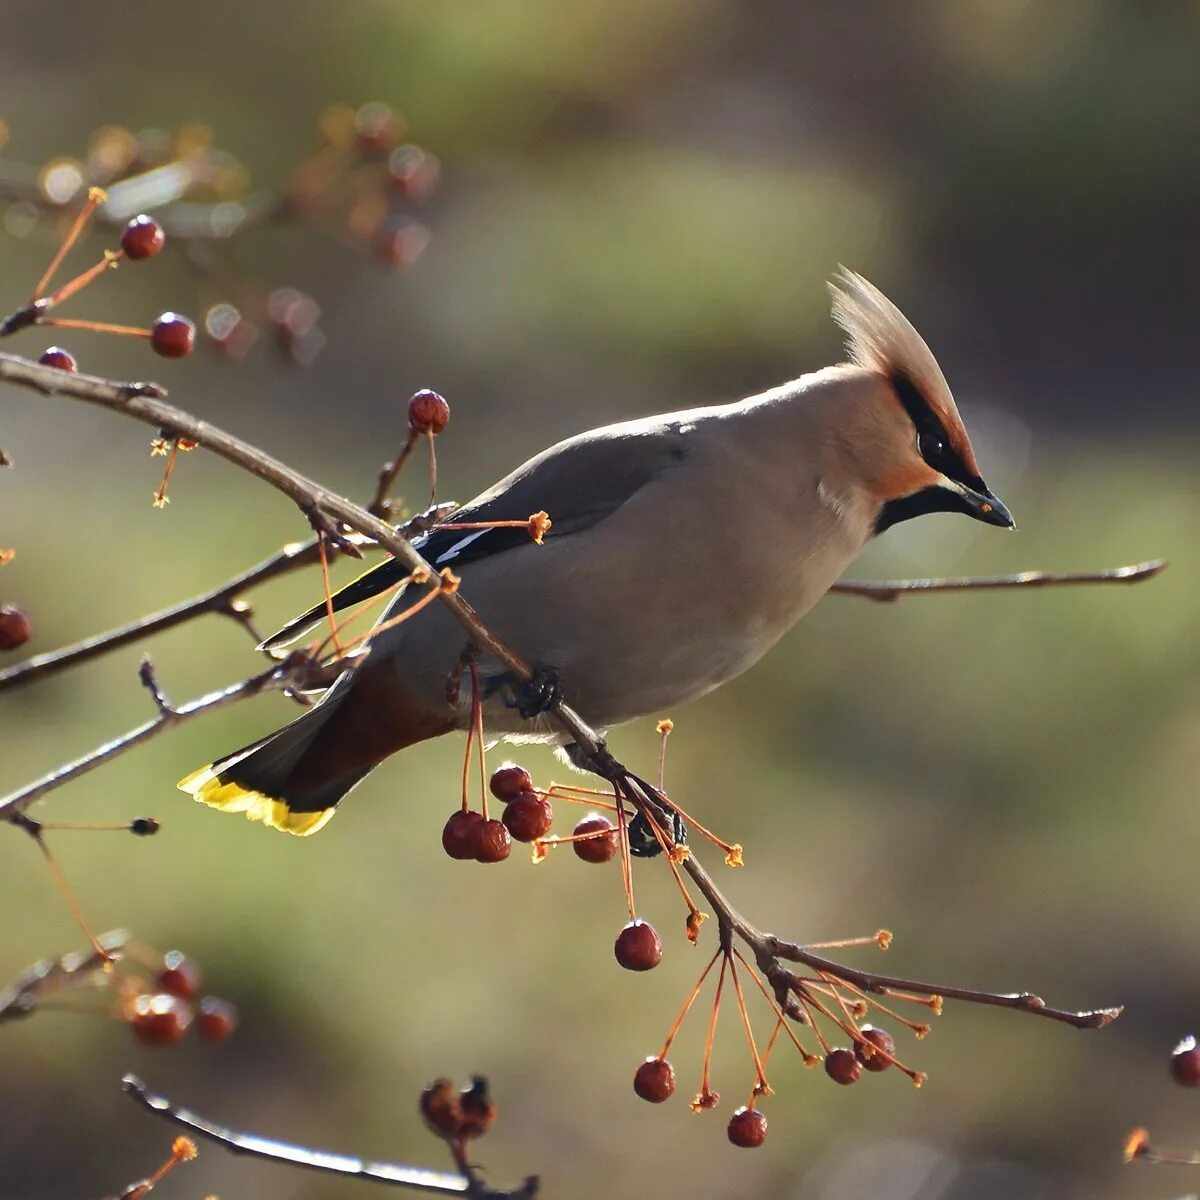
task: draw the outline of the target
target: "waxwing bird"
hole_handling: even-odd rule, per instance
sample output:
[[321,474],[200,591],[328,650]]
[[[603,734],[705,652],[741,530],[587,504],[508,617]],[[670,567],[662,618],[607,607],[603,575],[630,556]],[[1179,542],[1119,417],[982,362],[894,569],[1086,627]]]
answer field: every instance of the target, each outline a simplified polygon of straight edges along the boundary
[[[554,523],[540,546],[521,528],[437,529],[414,543],[435,568],[451,567],[484,623],[523,658],[554,674],[565,698],[590,724],[601,729],[669,709],[711,690],[748,669],[825,593],[871,538],[910,517],[954,511],[1000,527],[1013,528],[1013,518],[985,484],[947,383],[930,349],[900,311],[866,279],[844,270],[831,285],[834,317],[845,332],[850,362],[824,369],[747,399],[620,423],[580,434],[543,451],[453,514],[455,522],[521,521],[544,509]],[[406,747],[468,725],[470,684],[448,687],[467,647],[466,635],[446,606],[436,603],[379,634],[363,664],[342,675],[315,706],[280,731],[186,777],[178,786],[200,801],[298,835],[312,833],[328,822],[341,798],[385,758]],[[478,661],[487,730],[518,741],[561,741],[553,722],[520,694],[502,664],[485,656]],[[388,560],[334,595],[335,610],[354,605],[402,581],[407,569]],[[284,645],[326,616],[321,603],[267,641]],[[414,601],[401,590],[381,620],[403,613]]]

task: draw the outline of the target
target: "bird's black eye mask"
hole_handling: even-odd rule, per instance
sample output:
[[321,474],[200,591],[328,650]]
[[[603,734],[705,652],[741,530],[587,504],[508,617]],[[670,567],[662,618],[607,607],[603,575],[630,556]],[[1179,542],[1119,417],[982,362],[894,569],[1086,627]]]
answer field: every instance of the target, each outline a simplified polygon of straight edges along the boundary
[[[921,391],[905,372],[896,372],[889,378],[900,402],[913,424],[921,457],[932,469],[976,492],[986,492],[986,486],[981,478],[969,470],[952,444],[943,423]],[[930,485],[913,494],[886,502],[883,506],[875,523],[875,533],[879,534],[901,521],[936,512],[960,512],[969,511],[956,493],[942,486]]]

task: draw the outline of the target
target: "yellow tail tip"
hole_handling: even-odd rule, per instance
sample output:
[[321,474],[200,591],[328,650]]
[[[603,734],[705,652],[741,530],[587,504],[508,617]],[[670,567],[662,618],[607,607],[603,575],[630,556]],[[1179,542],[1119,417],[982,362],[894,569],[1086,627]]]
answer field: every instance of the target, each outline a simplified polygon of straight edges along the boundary
[[250,821],[258,821],[272,828],[298,836],[307,836],[320,830],[332,817],[337,809],[332,807],[314,812],[293,812],[285,801],[246,788],[234,782],[222,782],[211,764],[188,775],[178,782],[177,787],[198,802],[225,812],[242,812]]

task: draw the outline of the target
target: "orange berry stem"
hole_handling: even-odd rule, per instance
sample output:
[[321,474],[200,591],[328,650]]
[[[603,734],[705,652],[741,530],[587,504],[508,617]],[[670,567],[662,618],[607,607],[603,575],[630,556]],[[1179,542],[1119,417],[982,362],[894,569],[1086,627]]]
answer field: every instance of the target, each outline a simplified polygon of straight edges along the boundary
[[[338,624],[334,610],[325,535],[323,532],[318,532],[317,545],[326,615],[335,654],[340,658],[345,652],[338,635]],[[174,455],[174,447],[172,453],[172,462]]]
[[432,508],[435,502],[436,495],[438,471],[435,444],[435,436],[432,432],[427,437],[430,459],[430,497],[428,507]]
[[173,440],[171,444],[164,470],[158,486],[153,495],[153,507],[162,509],[168,502],[167,491],[169,480],[176,464],[179,448],[178,440]]
[[764,1064],[759,1055],[737,970],[736,961],[726,951],[739,1011],[755,1067],[757,1079],[754,1095],[772,1094],[765,1074]]
[[476,742],[479,770],[479,782],[481,794],[481,810],[484,820],[488,820],[488,801],[489,793],[485,760],[482,693],[477,662],[473,658],[469,665],[472,688],[472,720],[476,728]]
[[[930,1027],[927,1023],[911,1021],[853,984],[839,980],[840,984],[856,995],[860,997],[867,1006],[875,1009],[908,1028],[919,1038],[926,1036]],[[898,997],[915,1003],[924,1005],[928,998],[901,995]]]
[[710,1085],[712,1055],[715,1041],[715,1033],[726,972],[729,961],[728,955],[721,949],[718,953],[721,960],[721,967],[718,976],[710,1018],[707,1029],[703,1064],[700,1097],[704,1098],[712,1096]]
[[674,841],[668,839],[665,831],[660,826],[655,816],[647,805],[640,809],[667,859],[668,865],[691,917],[696,919],[696,929],[704,916],[692,900],[672,853],[676,848]]
[[658,1057],[661,1060],[665,1060],[687,1014],[697,998],[707,977],[723,951],[718,948],[700,975],[697,982],[686,999],[668,1033]]
[[626,814],[623,799],[614,788],[614,798],[616,806],[617,827],[622,876],[627,906],[631,921],[636,919],[632,878],[632,871]]
[[[737,948],[732,951],[746,969],[752,979],[776,1015],[778,1020],[807,1065],[813,1065],[817,1060],[803,1047],[793,1030],[789,1021],[773,995],[768,990],[753,968]],[[767,1059],[764,1055],[764,1064]]]
[[60,866],[40,833],[33,835],[57,886],[74,918],[91,945],[95,953],[102,963],[110,964],[116,961],[116,957],[101,944],[86,918],[72,888]]
[[872,935],[831,941],[806,943],[806,949],[818,950],[841,949],[874,944],[882,950],[886,950],[891,943],[892,935],[887,930],[881,930]]
[[684,810],[660,788],[661,799],[667,804],[691,827],[724,852],[728,859],[736,855],[740,862],[742,847],[737,844],[731,844],[724,841],[692,817]]
[[86,201],[67,233],[54,257],[36,286],[31,297],[31,303],[39,298],[69,251],[77,240],[98,205],[106,199],[106,193],[100,188],[94,187],[89,189]]
[[150,329],[94,321],[86,319],[77,319],[54,317],[37,320],[37,325],[76,329],[125,336],[149,338],[153,335]]
[[125,255],[123,250],[106,251],[103,258],[97,263],[71,280],[45,299],[44,311],[57,305],[80,291],[105,271],[116,268]]
[[457,588],[458,580],[447,568],[441,574],[441,582],[438,587],[432,588],[415,603],[401,613],[375,626],[370,630],[346,643],[344,649],[349,650],[368,643],[380,634],[406,621],[435,600],[443,589],[452,591]]

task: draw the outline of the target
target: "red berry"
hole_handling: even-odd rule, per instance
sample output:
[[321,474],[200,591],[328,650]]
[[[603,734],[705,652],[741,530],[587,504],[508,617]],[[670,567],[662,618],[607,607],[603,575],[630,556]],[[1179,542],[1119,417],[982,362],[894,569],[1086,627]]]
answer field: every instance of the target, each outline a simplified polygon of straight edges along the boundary
[[32,622],[24,610],[12,605],[0,606],[0,651],[10,651],[18,648],[31,638],[33,631]]
[[461,1133],[462,1119],[459,1093],[450,1080],[443,1078],[434,1081],[423,1090],[420,1100],[420,1110],[432,1132],[439,1136],[448,1137],[456,1137]]
[[511,851],[511,838],[508,830],[500,820],[491,819],[479,823],[474,830],[474,858],[481,863],[496,863],[508,858]]
[[824,1067],[828,1076],[836,1082],[843,1085],[848,1085],[857,1081],[861,1075],[862,1065],[852,1050],[844,1048],[839,1048],[829,1051],[824,1060]]
[[181,1040],[192,1023],[193,1011],[190,1005],[177,996],[162,993],[138,995],[134,1001],[128,1015],[128,1020],[136,1037],[145,1044],[152,1045],[172,1044]]
[[515,840],[528,843],[544,836],[551,827],[553,816],[552,805],[548,800],[532,792],[524,792],[517,796],[505,809],[502,817],[503,823]]
[[633,1084],[635,1093],[641,1098],[652,1103],[661,1103],[670,1097],[675,1089],[675,1073],[670,1063],[664,1059],[653,1057],[646,1059],[636,1071]]
[[220,997],[206,996],[200,1001],[197,1018],[198,1033],[206,1041],[217,1041],[226,1040],[236,1030],[239,1020],[238,1009],[230,1002]]
[[121,236],[121,247],[128,259],[139,260],[154,256],[162,249],[165,242],[165,235],[161,226],[155,219],[145,214],[141,214],[131,219],[127,224]]
[[414,145],[399,146],[391,153],[388,163],[388,175],[390,183],[399,195],[408,200],[421,200],[436,186],[440,173],[440,162],[435,156]]
[[77,363],[74,357],[69,351],[57,346],[50,346],[39,357],[38,362],[43,365],[71,372],[77,372]]
[[732,1144],[741,1148],[756,1148],[762,1145],[766,1137],[767,1121],[764,1115],[756,1109],[743,1107],[733,1113],[727,1125],[727,1135]]
[[186,1000],[194,999],[200,992],[201,975],[197,965],[178,950],[170,950],[164,956],[164,966],[157,974],[155,982],[159,991],[169,993]]
[[497,1116],[497,1106],[490,1096],[486,1079],[480,1076],[473,1076],[469,1084],[461,1090],[459,1098],[462,1120],[460,1128],[461,1136],[468,1138],[478,1137],[487,1132]]
[[480,812],[457,810],[447,821],[442,834],[442,844],[447,855],[454,859],[465,860],[475,859],[476,854],[476,844],[475,839],[476,827],[484,820]]
[[490,776],[489,787],[492,795],[502,802],[507,803],[513,800],[522,793],[532,791],[533,785],[530,774],[524,767],[510,763],[505,763]]
[[161,356],[174,358],[183,357],[189,354],[193,348],[195,337],[195,326],[191,320],[179,314],[169,311],[160,315],[152,326],[150,340],[152,349]]
[[662,945],[658,934],[650,924],[639,919],[635,919],[624,926],[615,942],[614,952],[619,964],[629,970],[644,971],[652,969],[660,963],[662,958]]
[[602,834],[572,843],[575,854],[586,863],[603,863],[611,860],[617,854],[618,846],[616,830],[608,819],[599,815],[590,815],[578,823],[573,830],[573,836],[607,831]]
[[410,398],[408,406],[408,420],[411,428],[419,434],[440,434],[448,423],[450,416],[449,405],[441,395],[429,389],[421,389]]
[[1200,1084],[1200,1050],[1194,1037],[1189,1035],[1180,1041],[1173,1052],[1170,1064],[1170,1071],[1175,1081],[1183,1086],[1194,1087]]
[[394,218],[384,224],[374,236],[373,248],[376,259],[386,267],[397,268],[410,265],[419,258],[430,241],[431,235],[429,230],[423,223],[407,218]]
[[[891,1035],[885,1030],[869,1025],[864,1025],[859,1032],[863,1039],[884,1052],[885,1054],[872,1053],[868,1056],[861,1044],[856,1042],[854,1049],[855,1056],[864,1068],[873,1072],[882,1072],[892,1065],[891,1058],[895,1058],[895,1043]],[[884,1058],[884,1054],[891,1056]]]
[[404,122],[391,108],[381,102],[371,102],[362,106],[355,115],[355,139],[360,152],[370,155],[385,154],[395,146],[397,138],[404,128]]

